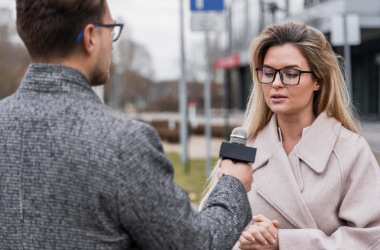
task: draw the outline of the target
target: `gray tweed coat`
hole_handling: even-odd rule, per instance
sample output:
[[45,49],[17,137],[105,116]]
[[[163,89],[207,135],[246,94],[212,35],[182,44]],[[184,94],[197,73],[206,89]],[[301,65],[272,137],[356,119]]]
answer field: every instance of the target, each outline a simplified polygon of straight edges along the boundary
[[0,102],[0,249],[92,249],[147,249],[231,249],[244,228],[251,221],[251,210],[243,184],[232,176],[224,176],[217,185],[203,210],[199,213],[192,210],[186,193],[173,182],[173,167],[163,151],[158,135],[151,127],[105,107],[93,91],[86,77],[76,70],[64,66],[44,64],[31,64],[20,87],[16,93]]

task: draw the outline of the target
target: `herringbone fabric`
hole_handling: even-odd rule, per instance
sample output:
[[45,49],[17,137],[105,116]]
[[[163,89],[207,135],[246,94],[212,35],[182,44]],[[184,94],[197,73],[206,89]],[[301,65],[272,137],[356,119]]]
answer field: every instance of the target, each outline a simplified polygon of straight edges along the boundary
[[231,249],[241,232],[251,219],[251,211],[245,190],[241,182],[230,176],[224,176],[214,190],[205,208],[199,213],[192,210],[186,193],[173,182],[173,167],[163,151],[158,135],[151,127],[105,107],[93,91],[86,77],[78,71],[64,66],[45,64],[31,64],[17,93],[0,102],[0,249],[32,249],[36,250],[67,249],[142,249],[146,250],[155,249]]

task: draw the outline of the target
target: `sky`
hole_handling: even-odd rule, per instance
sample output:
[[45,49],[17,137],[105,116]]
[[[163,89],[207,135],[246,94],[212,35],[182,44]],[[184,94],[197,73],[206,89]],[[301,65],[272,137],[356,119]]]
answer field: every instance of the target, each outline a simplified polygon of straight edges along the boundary
[[[154,71],[156,80],[167,80],[178,79],[180,75],[180,1],[176,0],[109,0],[108,2],[114,19],[118,20],[121,17],[131,29],[132,38],[139,43],[145,46],[152,58]],[[189,51],[193,43],[199,41],[203,41],[204,34],[191,32],[190,27],[190,4],[188,0],[184,0],[185,28],[186,28],[185,39],[185,43]]]
[[[180,0],[107,0],[113,17],[117,22],[122,20],[130,27],[125,31],[130,31],[132,39],[145,47],[152,59],[154,74],[154,80],[158,81],[179,79],[180,75],[180,17],[179,13],[180,9]],[[190,26],[191,11],[190,10],[190,0],[184,0],[185,39],[186,53],[188,58],[194,54],[193,50],[198,46],[203,44],[204,36],[203,32],[192,32]],[[16,0],[0,0],[0,7],[7,7],[14,10]],[[293,6],[301,4],[303,0],[290,0]],[[254,2],[258,0],[248,0]]]

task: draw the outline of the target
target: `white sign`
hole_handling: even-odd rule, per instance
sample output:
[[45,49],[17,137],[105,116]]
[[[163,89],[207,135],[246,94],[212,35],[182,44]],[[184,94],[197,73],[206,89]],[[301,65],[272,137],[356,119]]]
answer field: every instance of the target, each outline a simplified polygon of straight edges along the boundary
[[193,13],[191,19],[191,27],[192,31],[222,31],[226,30],[226,18],[224,13],[217,13],[202,12],[198,13]]
[[334,46],[341,46],[345,45],[344,21],[346,20],[347,33],[348,43],[350,45],[358,45],[361,43],[360,22],[359,16],[358,16],[354,14],[350,14],[345,16],[346,18],[342,16],[333,16],[331,19],[331,44]]
[[196,0],[196,8],[199,9],[203,9],[204,7],[204,0]]

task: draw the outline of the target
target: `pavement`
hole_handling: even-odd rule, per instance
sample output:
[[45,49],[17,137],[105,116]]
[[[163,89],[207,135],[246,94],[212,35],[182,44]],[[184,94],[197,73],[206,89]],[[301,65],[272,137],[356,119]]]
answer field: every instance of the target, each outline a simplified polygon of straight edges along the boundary
[[[139,114],[133,113],[127,113],[127,115],[133,118],[142,120],[150,123],[151,121],[162,120],[179,121],[180,117],[178,113],[166,112],[162,112],[160,113],[143,113]],[[230,126],[237,127],[242,125],[244,118],[244,112],[240,111],[229,111],[229,122]],[[225,119],[224,121],[223,110],[212,110],[211,113],[212,119],[211,121],[212,125],[224,125]],[[198,124],[205,124],[205,119],[203,115],[198,114],[194,117],[189,117],[190,123],[194,119],[196,119]]]

